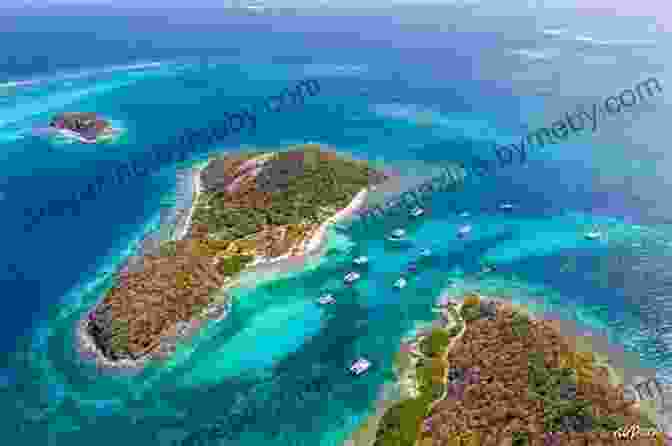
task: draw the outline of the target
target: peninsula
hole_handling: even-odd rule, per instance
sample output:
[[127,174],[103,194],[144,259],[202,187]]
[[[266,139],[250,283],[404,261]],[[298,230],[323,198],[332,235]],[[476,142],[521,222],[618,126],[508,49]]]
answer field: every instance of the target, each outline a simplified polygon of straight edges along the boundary
[[363,204],[368,186],[383,182],[387,176],[362,162],[341,156],[318,145],[302,145],[283,151],[240,152],[210,159],[203,169],[194,169],[195,198],[187,216],[172,238],[145,254],[131,267],[125,268],[118,273],[116,283],[101,300],[77,325],[80,353],[95,357],[98,364],[104,367],[141,369],[149,360],[168,357],[174,352],[176,339],[189,335],[206,319],[220,319],[228,315],[232,300],[225,290],[236,285],[236,276],[248,268],[297,258],[320,249],[328,225],[350,214]]
[[578,347],[576,342],[560,334],[557,322],[536,318],[523,307],[472,293],[462,297],[462,302],[445,300],[436,310],[442,317],[431,327],[404,341],[395,362],[401,396],[397,402],[383,402],[385,410],[371,417],[345,444],[361,446],[420,446],[443,445],[504,446],[618,445],[633,444],[653,446],[663,444],[662,434],[630,441],[618,437],[618,431],[633,426],[656,429],[655,425],[639,403],[625,398],[624,389],[615,372],[607,363],[607,358]]

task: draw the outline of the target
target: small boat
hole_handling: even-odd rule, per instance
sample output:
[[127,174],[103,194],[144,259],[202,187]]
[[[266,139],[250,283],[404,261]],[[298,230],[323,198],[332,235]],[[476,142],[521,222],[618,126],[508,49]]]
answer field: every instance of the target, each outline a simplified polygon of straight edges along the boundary
[[349,370],[354,375],[358,376],[366,372],[371,366],[371,362],[364,358],[359,358],[350,365]]
[[431,249],[425,248],[420,252],[420,256],[423,257],[428,257],[432,255],[432,251],[430,250]]
[[401,277],[395,282],[394,287],[394,288],[399,289],[403,289],[407,284],[407,282],[405,278]]
[[488,264],[484,265],[483,266],[482,272],[484,273],[488,273],[491,272],[495,270],[495,267],[490,265],[486,265]]
[[408,271],[412,272],[416,272],[417,270],[417,265],[414,263],[410,263],[408,267]]
[[365,256],[359,256],[354,259],[353,262],[356,265],[364,265],[368,264],[369,259]]
[[469,217],[470,215],[470,213],[466,211],[465,211],[461,213],[460,212],[459,216],[465,218]]
[[335,303],[336,301],[332,294],[324,294],[326,295],[322,296],[318,299],[318,303],[322,305],[327,305]]
[[353,283],[361,277],[359,273],[355,272],[350,272],[344,277],[344,281],[346,284],[350,284]]
[[410,213],[413,217],[418,217],[423,215],[425,211],[421,208],[420,207],[416,207],[412,209]]
[[502,210],[512,210],[514,207],[514,205],[509,203],[502,203],[504,204],[500,204],[499,209]]
[[406,234],[405,230],[401,229],[395,229],[388,237],[387,239],[393,241],[400,241],[405,239],[406,238]]
[[584,238],[588,239],[589,240],[594,240],[599,239],[602,235],[603,234],[599,231],[595,229],[591,231],[585,234],[584,233]]
[[465,225],[461,227],[460,227],[458,231],[458,237],[463,237],[470,233],[472,230],[472,226],[470,225]]

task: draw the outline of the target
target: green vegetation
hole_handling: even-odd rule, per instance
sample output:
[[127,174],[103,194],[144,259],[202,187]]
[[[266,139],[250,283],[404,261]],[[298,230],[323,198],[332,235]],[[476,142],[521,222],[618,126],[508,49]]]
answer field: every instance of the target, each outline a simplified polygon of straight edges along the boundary
[[174,241],[169,241],[162,243],[159,248],[161,257],[175,256],[176,254],[176,242]]
[[464,320],[460,316],[456,308],[451,306],[447,308],[447,309],[456,325],[450,328],[448,332],[449,336],[453,337],[458,335],[462,330],[464,326]]
[[128,352],[129,336],[129,325],[127,321],[115,319],[111,321],[112,332],[111,345],[112,351],[117,352]]
[[422,421],[427,413],[428,407],[431,400],[427,395],[424,394],[419,397],[414,399],[406,399],[396,404],[385,412],[379,424],[374,446],[414,446]]
[[403,400],[385,412],[379,425],[374,446],[413,446],[419,433],[421,424],[428,413],[430,404],[442,396],[445,390],[444,381],[447,364],[440,358],[419,360],[416,370],[420,394],[418,398]]
[[234,255],[234,256],[223,258],[218,265],[218,270],[223,274],[232,276],[243,270],[248,263],[253,260],[253,256],[245,255]]
[[625,419],[621,416],[603,416],[601,417],[595,417],[593,421],[594,430],[599,431],[615,431],[626,425]]
[[466,303],[462,305],[460,312],[462,317],[465,321],[470,322],[479,319],[481,315],[480,309],[480,305],[477,303],[470,303],[468,304]]
[[626,424],[622,417],[593,417],[591,403],[587,401],[561,398],[560,391],[561,385],[575,384],[575,374],[573,370],[566,368],[552,369],[546,368],[544,364],[543,353],[537,352],[529,353],[528,364],[529,380],[530,386],[527,393],[531,399],[538,399],[544,401],[544,420],[545,430],[556,432],[561,430],[562,418],[569,416],[574,416],[590,418],[592,422],[592,430],[599,430],[614,431]]
[[512,446],[525,446],[529,445],[529,433],[527,432],[515,431],[512,434]]
[[530,321],[527,315],[519,312],[516,312],[513,317],[512,324],[511,322],[512,329],[515,335],[520,337],[524,337],[528,335],[529,331],[529,323]]
[[[221,192],[204,192],[202,196],[203,202],[211,207],[198,206],[193,217],[194,223],[206,224],[209,233],[217,233],[221,240],[232,241],[256,233],[266,224],[280,225],[297,224],[304,220],[313,223],[319,223],[323,218],[321,210],[325,208],[340,209],[346,207],[357,193],[365,187],[369,186],[375,173],[373,169],[358,161],[336,158],[325,160],[318,159],[319,146],[302,146],[304,158],[311,161],[304,163],[303,174],[287,178],[287,187],[272,193],[268,209],[226,206],[227,193]],[[287,152],[279,152],[276,159],[282,159],[289,156]]]
[[461,332],[462,328],[461,326],[452,326],[448,331],[448,336],[453,337],[457,336],[460,332]]
[[412,365],[410,353],[402,351],[398,351],[395,357],[394,364],[398,371],[404,370],[408,368]]
[[640,418],[639,425],[641,428],[646,429],[657,429],[658,427],[653,421],[649,419],[649,417],[643,414],[642,414]]
[[420,343],[420,351],[427,356],[432,357],[439,355],[445,350],[450,343],[451,339],[451,335],[445,330],[440,328],[436,328],[431,331],[429,336],[424,337]]
[[419,390],[421,394],[431,401],[438,399],[443,395],[444,389],[444,382],[446,370],[446,363],[442,360],[437,358],[424,361],[423,363],[416,368],[416,371],[419,384]]

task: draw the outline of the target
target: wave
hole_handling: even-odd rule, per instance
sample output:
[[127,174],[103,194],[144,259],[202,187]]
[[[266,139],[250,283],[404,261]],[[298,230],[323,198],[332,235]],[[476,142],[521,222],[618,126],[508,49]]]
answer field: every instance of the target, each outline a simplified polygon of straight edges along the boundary
[[545,28],[542,32],[543,35],[553,37],[559,36],[565,34],[569,31],[567,28]]
[[160,62],[148,62],[146,63],[139,63],[128,65],[116,65],[103,68],[89,70],[72,73],[62,73],[56,74],[46,77],[36,78],[24,80],[12,81],[0,84],[0,88],[13,88],[25,86],[36,85],[51,82],[59,82],[68,79],[77,79],[84,78],[101,74],[122,71],[131,71],[150,68],[156,68],[160,67],[164,64]]
[[464,137],[476,140],[496,140],[500,138],[515,138],[515,136],[496,128],[491,121],[481,118],[474,118],[472,114],[456,113],[443,113],[420,105],[412,104],[388,103],[390,104],[372,104],[371,111],[376,115],[386,118],[405,120],[412,124],[427,127],[436,127],[432,134],[436,138],[443,137],[447,138]]
[[590,36],[584,35],[578,35],[574,37],[574,41],[587,43],[598,46],[653,46],[658,43],[654,40],[602,40],[594,38]]
[[521,56],[530,60],[539,60],[548,61],[558,56],[560,52],[558,49],[551,49],[543,51],[538,51],[525,49],[511,50],[510,54],[518,56]]
[[364,65],[349,65],[327,64],[309,64],[304,66],[304,74],[308,76],[352,76],[368,72],[369,68]]

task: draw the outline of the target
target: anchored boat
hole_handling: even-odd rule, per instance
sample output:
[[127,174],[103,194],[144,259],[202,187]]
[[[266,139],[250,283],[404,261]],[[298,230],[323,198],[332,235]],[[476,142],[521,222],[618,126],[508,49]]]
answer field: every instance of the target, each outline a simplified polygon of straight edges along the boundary
[[359,358],[350,365],[349,370],[354,375],[358,376],[366,372],[372,366],[371,362],[364,358]]
[[360,279],[360,274],[356,272],[349,272],[343,279],[346,284],[351,284]]
[[406,231],[402,229],[395,229],[387,238],[388,240],[393,241],[402,241],[406,239]]
[[354,259],[353,262],[356,265],[364,265],[368,264],[369,259],[365,256],[359,256]]
[[332,294],[324,294],[326,295],[322,296],[318,299],[318,303],[322,305],[329,305],[335,303],[336,301]]
[[423,215],[425,211],[420,207],[416,207],[411,210],[410,215],[414,217],[419,217]]
[[584,237],[585,238],[589,240],[595,240],[601,238],[602,234],[601,232],[595,229],[585,234]]
[[502,210],[511,210],[514,208],[513,204],[507,203],[502,203],[504,204],[500,204],[499,209]]
[[470,225],[465,225],[461,227],[460,227],[458,231],[458,237],[462,238],[469,234],[472,230],[472,226]]

